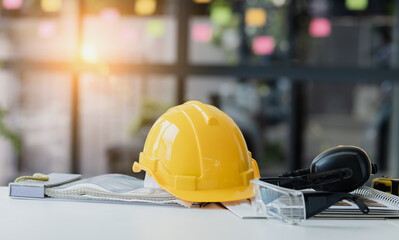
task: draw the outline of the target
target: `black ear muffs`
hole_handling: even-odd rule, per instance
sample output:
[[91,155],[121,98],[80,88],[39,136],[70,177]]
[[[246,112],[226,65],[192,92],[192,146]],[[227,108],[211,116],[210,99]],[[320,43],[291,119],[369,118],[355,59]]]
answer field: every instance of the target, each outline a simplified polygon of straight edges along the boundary
[[339,192],[351,192],[367,182],[371,175],[377,172],[377,168],[375,164],[372,164],[366,153],[360,148],[352,146],[338,146],[322,153],[315,158],[312,162],[310,168],[297,170],[292,172],[283,173],[279,178],[262,178],[260,180],[278,185],[284,187],[295,189],[300,189],[311,188],[322,191]]
[[338,146],[322,153],[315,158],[312,162],[310,168],[297,170],[292,172],[287,172],[276,178],[262,178],[259,180],[283,187],[294,189],[299,189],[312,188],[319,191],[311,192],[303,192],[306,206],[306,218],[309,218],[317,214],[343,199],[349,199],[355,202],[363,214],[367,214],[369,211],[368,207],[359,199],[355,196],[348,193],[362,186],[369,179],[371,175],[377,172],[377,166],[372,164],[368,156],[361,148],[350,146]]
[[350,192],[360,187],[366,183],[372,174],[377,173],[377,166],[371,162],[368,156],[361,148],[350,146],[340,146],[333,148],[326,151],[317,156],[312,162],[310,168],[310,173],[319,173],[329,171],[336,169],[342,169],[346,168],[351,170],[352,173],[350,177],[338,181],[333,183],[325,184],[314,187],[315,190],[319,190],[337,192]]

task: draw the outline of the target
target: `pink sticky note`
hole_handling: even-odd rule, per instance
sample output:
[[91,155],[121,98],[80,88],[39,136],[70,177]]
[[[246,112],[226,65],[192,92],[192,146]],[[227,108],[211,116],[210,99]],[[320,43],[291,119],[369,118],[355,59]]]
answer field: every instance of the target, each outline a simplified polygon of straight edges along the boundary
[[39,24],[37,32],[38,32],[39,37],[44,38],[48,38],[53,37],[56,33],[57,29],[57,25],[56,22],[52,21],[44,21]]
[[274,38],[269,36],[258,36],[253,39],[253,46],[252,44],[253,52],[257,55],[269,55],[273,53],[274,51],[275,45]]
[[14,9],[18,9],[22,7],[23,3],[23,0],[3,0],[3,7],[6,9],[10,10]]
[[120,17],[120,14],[118,10],[114,8],[106,8],[102,10],[100,14],[100,18],[105,22],[112,23],[118,21]]
[[127,27],[122,30],[122,38],[125,42],[129,42],[130,43],[136,41],[138,37],[138,34],[136,28],[132,27]]
[[191,31],[191,36],[194,41],[199,42],[208,42],[211,40],[212,34],[212,30],[210,26],[206,24],[198,24],[194,26],[193,27]]
[[314,18],[310,23],[309,28],[309,32],[312,37],[326,37],[330,35],[331,31],[331,24],[329,20],[325,18]]

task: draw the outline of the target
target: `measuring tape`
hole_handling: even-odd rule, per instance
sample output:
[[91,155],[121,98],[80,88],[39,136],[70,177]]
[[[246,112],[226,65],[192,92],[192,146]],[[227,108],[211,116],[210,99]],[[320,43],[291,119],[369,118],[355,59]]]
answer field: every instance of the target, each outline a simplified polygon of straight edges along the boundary
[[395,179],[386,177],[380,177],[382,178],[377,178],[373,179],[372,184],[372,188],[385,192],[399,196],[399,179]]
[[14,182],[18,182],[26,180],[30,180],[43,181],[49,181],[49,177],[47,175],[40,173],[36,173],[31,176],[22,176],[17,178]]

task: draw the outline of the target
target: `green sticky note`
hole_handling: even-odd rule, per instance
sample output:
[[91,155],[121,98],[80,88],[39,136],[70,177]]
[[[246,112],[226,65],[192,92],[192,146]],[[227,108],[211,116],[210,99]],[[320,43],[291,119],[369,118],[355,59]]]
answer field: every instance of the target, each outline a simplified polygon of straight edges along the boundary
[[355,11],[360,11],[365,10],[368,6],[368,0],[346,0],[345,4],[347,9]]
[[163,36],[165,32],[165,28],[164,23],[162,20],[151,20],[147,22],[146,27],[146,32],[151,36],[156,38],[161,37]]
[[211,6],[210,15],[211,21],[219,25],[228,25],[232,19],[233,13],[232,9],[230,5],[223,2],[221,3],[216,2],[216,3]]

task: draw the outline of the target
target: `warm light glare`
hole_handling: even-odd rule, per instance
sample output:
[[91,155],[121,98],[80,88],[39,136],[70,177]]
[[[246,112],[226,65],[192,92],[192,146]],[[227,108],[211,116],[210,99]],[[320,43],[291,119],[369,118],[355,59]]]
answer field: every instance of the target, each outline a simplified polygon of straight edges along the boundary
[[194,2],[200,4],[209,3],[213,0],[194,0]]
[[82,47],[81,56],[83,60],[89,63],[93,63],[97,62],[98,58],[98,55],[97,50],[94,46],[88,45],[86,45]]
[[264,26],[266,23],[266,12],[264,9],[260,8],[249,8],[251,9],[247,9],[245,13],[245,21],[248,26],[253,26],[257,27]]
[[365,10],[368,6],[368,0],[346,0],[345,3],[346,8],[350,10],[356,11],[360,11]]
[[57,30],[57,26],[56,22],[52,21],[44,21],[40,23],[37,30],[38,36],[44,39],[50,38],[54,36],[55,35]]
[[104,75],[109,75],[110,73],[110,69],[109,65],[105,63],[102,63],[97,65],[97,70],[99,74]]
[[155,13],[157,4],[156,0],[136,0],[135,3],[135,12],[139,15],[151,15]]
[[274,38],[269,36],[259,36],[254,38],[252,49],[253,47],[253,52],[257,55],[269,55],[273,53],[274,51],[275,45]]
[[309,28],[309,32],[312,37],[326,37],[330,35],[331,33],[331,24],[329,20],[325,18],[314,18],[310,23]]
[[156,38],[161,37],[164,35],[165,29],[164,22],[161,20],[151,20],[147,22],[146,27],[146,31],[151,37],[155,37]]
[[44,12],[56,12],[60,11],[62,4],[62,0],[41,0],[41,7]]
[[212,29],[209,25],[205,24],[198,24],[192,27],[191,34],[192,39],[196,42],[199,42],[206,43],[210,41],[212,37]]
[[11,10],[13,10],[21,8],[23,4],[23,0],[3,0],[3,5],[4,9]]
[[112,8],[106,8],[102,10],[100,14],[100,17],[104,22],[113,23],[118,21],[120,17],[120,13],[119,13],[118,9]]
[[210,17],[213,23],[220,25],[228,25],[230,22],[232,18],[233,14],[231,6],[227,4],[216,4],[219,2],[215,2],[217,3],[212,4],[210,12]]

